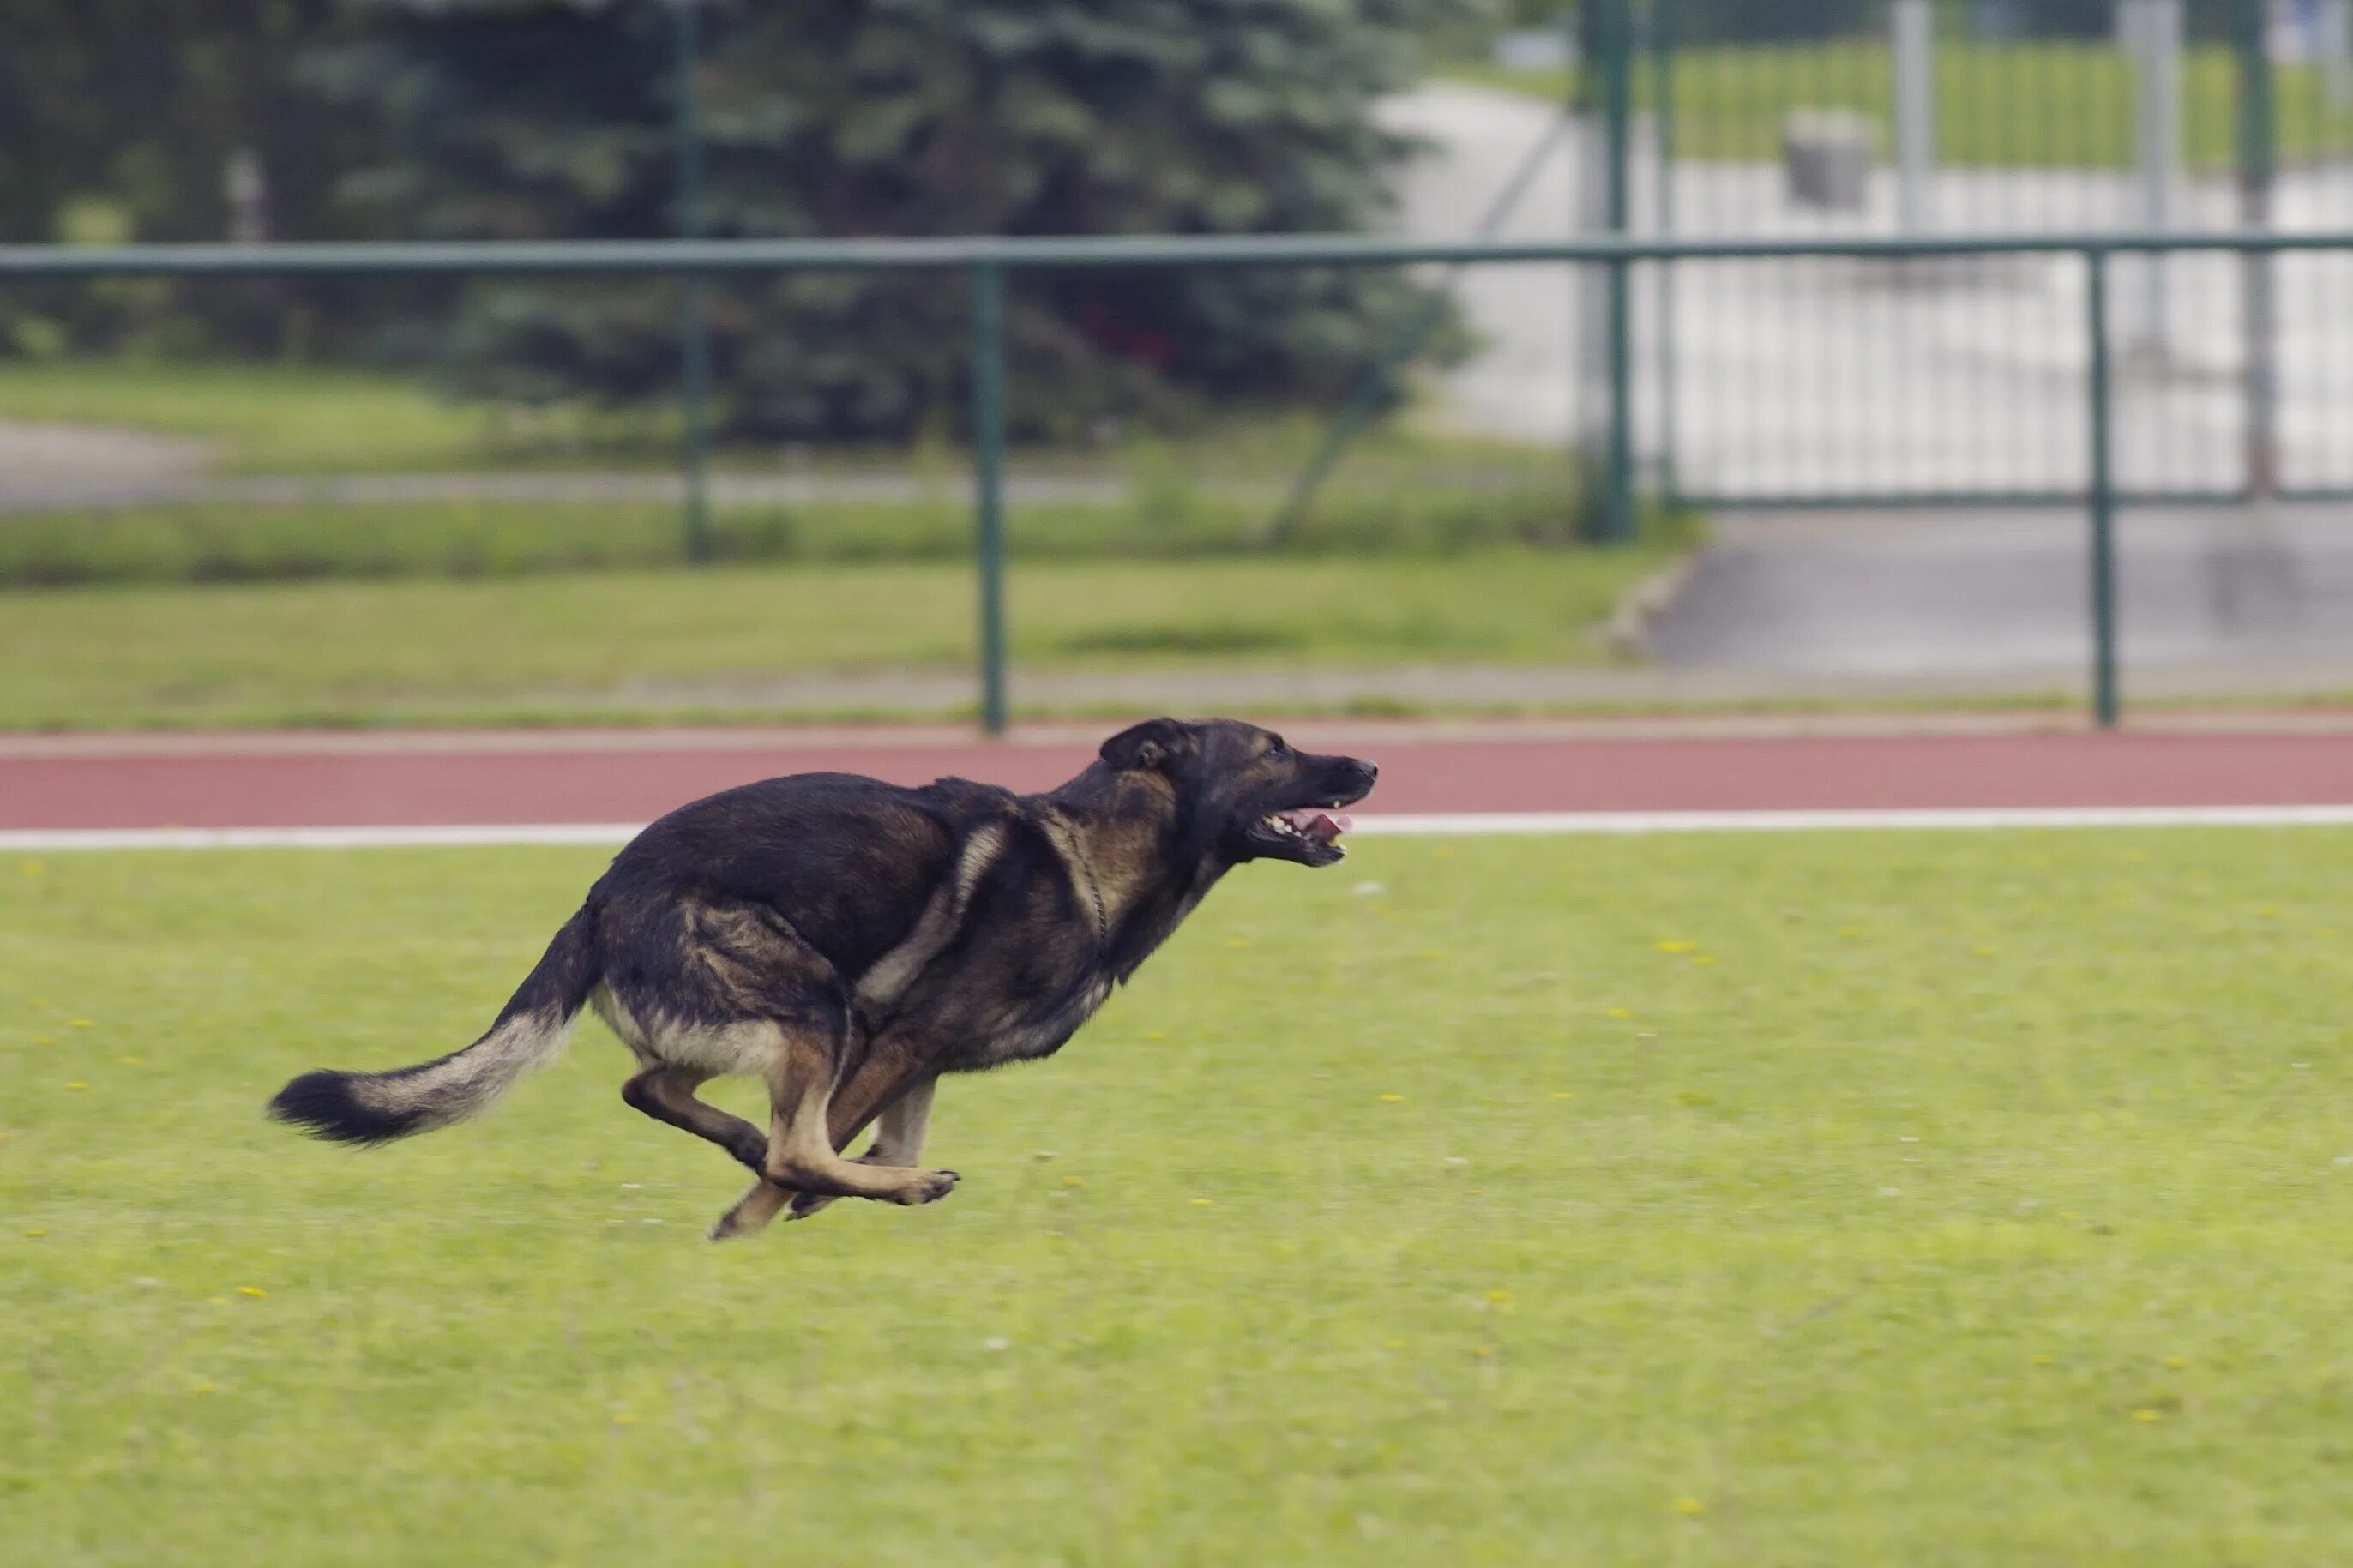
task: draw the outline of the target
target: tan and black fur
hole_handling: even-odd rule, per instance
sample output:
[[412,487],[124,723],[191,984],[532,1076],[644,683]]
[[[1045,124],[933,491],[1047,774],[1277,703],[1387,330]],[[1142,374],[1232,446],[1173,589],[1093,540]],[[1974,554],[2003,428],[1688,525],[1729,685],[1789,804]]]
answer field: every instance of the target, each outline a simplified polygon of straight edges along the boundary
[[[592,1005],[638,1058],[622,1098],[637,1110],[719,1144],[762,1178],[715,1226],[714,1238],[752,1233],[788,1207],[799,1218],[841,1195],[928,1204],[955,1188],[956,1173],[917,1166],[936,1079],[1051,1054],[1125,981],[1231,867],[1262,858],[1322,867],[1343,857],[1327,808],[1361,800],[1376,776],[1371,763],[1295,752],[1271,732],[1237,722],[1152,721],[1113,737],[1084,773],[1054,791],[1029,796],[955,778],[912,789],[842,774],[799,774],[747,785],[691,804],[653,824],[622,851],[480,1040],[439,1060],[385,1073],[309,1072],[271,1101],[272,1113],[334,1141],[375,1143],[469,1119],[559,1048],[577,1012]],[[765,1130],[698,1100],[697,1088],[724,1073],[761,1077],[772,1105]],[[877,1137],[857,1160],[842,1152],[870,1123]]]

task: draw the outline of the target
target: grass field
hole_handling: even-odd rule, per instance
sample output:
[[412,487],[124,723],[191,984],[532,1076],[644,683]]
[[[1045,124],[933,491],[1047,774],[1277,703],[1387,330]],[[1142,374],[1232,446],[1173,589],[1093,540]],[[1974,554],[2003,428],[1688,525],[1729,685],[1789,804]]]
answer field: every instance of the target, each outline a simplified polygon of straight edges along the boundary
[[[224,501],[19,517],[0,521],[0,590],[109,584],[245,583],[412,577],[467,578],[683,565],[689,559],[680,506],[664,501],[454,501],[257,506]],[[1272,554],[1421,554],[1511,543],[1570,544],[1577,534],[1577,502],[1557,461],[1543,482],[1505,472],[1456,482],[1436,474],[1379,489],[1359,481],[1332,490]],[[1098,500],[1019,500],[1008,509],[1008,550],[1017,560],[1172,560],[1251,555],[1280,505],[1282,492],[1264,485],[1207,490],[1188,485],[1183,492],[1138,490]],[[717,563],[970,561],[975,550],[971,498],[944,492],[902,500],[834,500],[718,507],[710,514],[710,559]],[[1659,521],[1691,537],[1690,518]]]
[[232,472],[290,473],[462,469],[492,467],[529,458],[551,459],[596,433],[569,427],[534,436],[501,424],[486,410],[446,403],[407,382],[374,373],[311,366],[77,361],[0,361],[0,418],[122,426],[214,441],[222,465]]
[[[763,710],[763,680],[855,669],[970,670],[976,654],[975,573],[967,563],[813,563],[488,579],[112,587],[0,592],[0,729],[223,724],[522,721],[601,710],[614,715]],[[1259,665],[1391,666],[1419,661],[1606,662],[1598,632],[1627,591],[1677,553],[1665,542],[1607,552],[1500,547],[1430,555],[1018,563],[1008,580],[1011,648],[1018,669]]]
[[947,1087],[933,1144],[965,1185],[921,1212],[849,1205],[731,1249],[698,1239],[740,1184],[723,1157],[619,1107],[625,1055],[591,1023],[565,1059],[485,1122],[368,1155],[307,1143],[260,1120],[262,1099],[299,1068],[404,1064],[473,1037],[569,910],[602,857],[544,850],[84,857],[0,862],[1,1521],[16,1561],[63,1563],[1621,1563],[2189,1564],[2333,1561],[2353,1526],[2353,1366],[2342,1331],[2353,1256],[2345,832],[1366,842],[1335,872],[1240,872],[1060,1059]]
[[[220,473],[301,476],[600,469],[674,472],[680,460],[674,409],[598,413],[579,406],[540,409],[444,400],[419,381],[379,371],[318,364],[122,359],[0,360],[0,419],[116,426],[207,441]],[[1060,447],[1018,446],[1008,456],[1008,474],[1122,479],[1160,495],[1209,479],[1286,486],[1320,446],[1336,408],[1240,409],[1178,429],[1129,429],[1093,444]],[[1336,477],[1362,483],[1536,473],[1557,479],[1559,455],[1514,443],[1422,431],[1394,422],[1377,426],[1351,448]],[[717,447],[712,462],[722,471],[910,475],[961,494],[968,454],[950,442],[899,447],[747,443]]]
[[[0,527],[0,589],[111,583],[252,582],[417,576],[468,577],[684,564],[690,559],[681,503],[619,494],[555,499],[306,499],[269,505],[237,498],[9,516]],[[1502,543],[1573,543],[1582,506],[1574,464],[1542,449],[1432,451],[1408,438],[1369,448],[1345,466],[1279,541],[1271,538],[1288,478],[1271,467],[1236,472],[1238,455],[1223,441],[1208,452],[1163,448],[1130,462],[1130,473],[1085,476],[1081,483],[1011,489],[1007,520],[1008,549],[1016,558],[1166,559],[1251,553],[1422,553]],[[720,563],[969,560],[974,551],[974,505],[965,477],[911,474],[904,468],[869,473],[897,494],[833,490],[812,479],[801,499],[723,498],[709,513],[710,559]],[[1692,519],[1653,518],[1651,527],[1691,533]]]
[[[1989,44],[1948,40],[1938,45],[1936,153],[1949,165],[2021,168],[2126,168],[2136,161],[2137,66],[2112,45]],[[1694,159],[1770,163],[1779,158],[1785,117],[1795,108],[1851,108],[1891,124],[1892,68],[1883,43],[1858,40],[1820,45],[1689,47],[1675,55],[1673,101],[1677,153]],[[2237,63],[2228,47],[2207,45],[2189,48],[2182,64],[2184,157],[2193,169],[2215,171],[2234,167],[2237,155]],[[2295,160],[2353,151],[2353,105],[2331,105],[2318,68],[2286,64],[2275,72],[2278,154]],[[1446,74],[1562,103],[1574,85],[1564,71],[1524,71],[1475,62],[1449,68]],[[1660,98],[1651,64],[1641,63],[1636,84],[1638,111],[1650,113]]]

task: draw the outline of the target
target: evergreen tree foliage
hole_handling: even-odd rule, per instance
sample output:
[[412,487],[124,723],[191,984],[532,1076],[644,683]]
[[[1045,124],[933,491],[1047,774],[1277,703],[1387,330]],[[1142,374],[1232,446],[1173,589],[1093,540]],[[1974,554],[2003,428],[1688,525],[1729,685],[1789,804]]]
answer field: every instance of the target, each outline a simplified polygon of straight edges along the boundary
[[[1375,121],[1375,100],[1409,81],[1415,32],[1465,0],[704,0],[699,82],[708,173],[701,227],[712,237],[1281,233],[1363,229],[1382,221],[1388,179],[1410,148]],[[367,110],[382,125],[381,158],[344,186],[413,238],[651,237],[678,232],[670,6],[679,0],[356,0],[349,35],[309,55],[305,78],[336,103]],[[1068,435],[1109,414],[1339,394],[1420,299],[1418,286],[1393,271],[1247,270],[1074,273],[1015,279],[1008,310],[1015,426],[1025,433]],[[953,276],[846,274],[712,280],[709,305],[723,427],[741,437],[896,438],[941,426],[961,410],[967,350],[965,289]],[[528,399],[587,396],[619,405],[669,395],[677,374],[674,292],[639,281],[480,282],[438,331],[451,368],[469,391]]]

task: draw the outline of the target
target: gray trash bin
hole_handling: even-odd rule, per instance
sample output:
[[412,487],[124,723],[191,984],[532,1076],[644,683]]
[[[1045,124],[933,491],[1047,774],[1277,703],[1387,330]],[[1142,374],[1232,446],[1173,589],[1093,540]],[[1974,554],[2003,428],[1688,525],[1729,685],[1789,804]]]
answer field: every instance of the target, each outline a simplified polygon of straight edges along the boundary
[[1854,110],[1810,109],[1790,111],[1784,124],[1784,152],[1791,201],[1797,205],[1841,211],[1861,211],[1866,205],[1870,171],[1875,153],[1876,126],[1869,117]]

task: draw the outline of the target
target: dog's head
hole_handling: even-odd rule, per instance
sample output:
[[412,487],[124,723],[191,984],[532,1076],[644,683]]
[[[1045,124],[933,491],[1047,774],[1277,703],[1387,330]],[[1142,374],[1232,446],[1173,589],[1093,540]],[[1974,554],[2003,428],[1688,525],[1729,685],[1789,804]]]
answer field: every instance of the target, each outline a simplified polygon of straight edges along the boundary
[[1377,776],[1374,763],[1349,757],[1310,754],[1293,750],[1277,734],[1240,721],[1221,720],[1190,722],[1160,718],[1132,727],[1103,743],[1101,758],[1114,770],[1151,772],[1165,780],[1174,797],[1180,825],[1221,858],[1235,864],[1260,858],[1282,859],[1311,867],[1328,866],[1345,858],[1338,838],[1352,825],[1340,808],[1363,799]]

